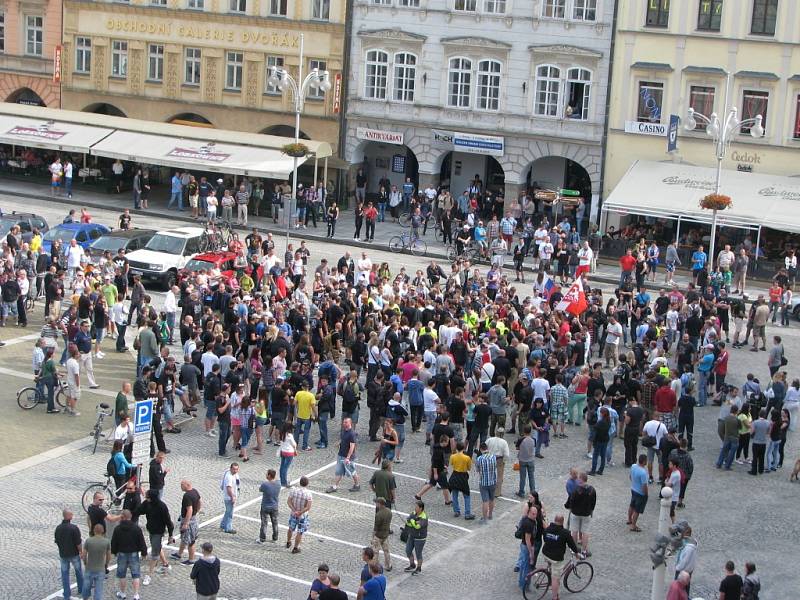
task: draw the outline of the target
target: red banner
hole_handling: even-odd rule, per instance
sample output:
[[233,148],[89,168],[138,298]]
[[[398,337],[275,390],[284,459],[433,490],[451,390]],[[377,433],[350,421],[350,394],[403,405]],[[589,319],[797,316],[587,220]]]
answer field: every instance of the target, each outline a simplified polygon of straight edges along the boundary
[[333,110],[334,114],[339,114],[341,109],[341,97],[342,77],[341,73],[337,73],[335,77],[333,93]]
[[63,47],[60,45],[56,45],[54,48],[53,71],[53,83],[60,83],[61,79],[62,63],[62,53]]

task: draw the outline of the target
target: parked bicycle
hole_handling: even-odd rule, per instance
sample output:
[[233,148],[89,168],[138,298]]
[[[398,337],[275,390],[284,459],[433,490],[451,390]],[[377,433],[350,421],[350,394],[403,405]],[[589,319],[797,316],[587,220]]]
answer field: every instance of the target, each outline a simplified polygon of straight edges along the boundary
[[[41,388],[34,386],[28,386],[24,387],[18,391],[16,396],[18,405],[25,410],[33,409],[37,404],[47,404],[47,399],[46,395],[47,391],[46,387],[42,383]],[[66,381],[59,374],[54,393],[54,398],[55,402],[59,407],[64,408],[67,404],[66,400],[67,396]]]
[[102,431],[102,424],[106,417],[110,417],[113,413],[108,404],[104,403],[97,404],[97,418],[93,428],[90,434],[94,441],[92,454],[96,453],[97,446],[100,438],[105,437]]
[[107,473],[105,482],[99,482],[91,483],[83,493],[82,500],[83,509],[88,512],[88,508],[93,502],[95,494],[99,492],[103,494],[104,498],[101,508],[107,511],[113,506],[119,506],[126,492],[127,481],[117,489],[113,474]]
[[234,231],[230,222],[224,221],[219,221],[215,223],[211,222],[206,223],[204,232],[202,233],[200,241],[200,252],[215,252],[223,250],[229,247],[232,242],[238,242],[238,234]]
[[427,251],[427,244],[421,239],[417,237],[412,239],[412,235],[408,232],[405,232],[399,236],[393,236],[389,242],[389,250],[396,253],[408,250],[415,256],[424,256]]
[[[561,579],[565,588],[572,593],[580,593],[588,587],[593,578],[593,566],[586,560],[582,554],[577,556],[573,553],[568,564],[564,567]],[[551,587],[552,579],[551,563],[545,558],[546,566],[538,568],[527,575],[527,584],[523,589],[523,597],[527,600],[542,600]]]
[[464,245],[460,254],[459,254],[455,245],[448,245],[447,250],[447,256],[449,261],[454,262],[457,260],[468,260],[475,263],[480,257],[480,255],[477,247],[474,243],[470,243]]

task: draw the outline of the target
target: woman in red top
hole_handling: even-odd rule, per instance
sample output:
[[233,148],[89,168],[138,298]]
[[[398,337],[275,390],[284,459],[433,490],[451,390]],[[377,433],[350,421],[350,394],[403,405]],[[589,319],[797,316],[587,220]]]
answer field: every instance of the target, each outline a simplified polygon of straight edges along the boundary
[[581,424],[582,416],[586,406],[589,377],[589,367],[584,365],[576,376],[573,379],[570,385],[571,392],[568,404],[567,423]]

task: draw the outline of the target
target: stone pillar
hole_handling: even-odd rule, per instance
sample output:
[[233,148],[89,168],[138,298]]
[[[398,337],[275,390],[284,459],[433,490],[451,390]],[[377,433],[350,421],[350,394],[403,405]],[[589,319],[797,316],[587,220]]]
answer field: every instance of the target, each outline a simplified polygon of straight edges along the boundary
[[439,172],[435,174],[419,172],[418,175],[419,180],[418,187],[421,190],[427,188],[430,184],[435,188],[439,185],[440,176]]
[[525,188],[525,184],[519,183],[511,183],[506,181],[504,185],[504,192],[506,200],[514,199],[518,198],[520,194]]

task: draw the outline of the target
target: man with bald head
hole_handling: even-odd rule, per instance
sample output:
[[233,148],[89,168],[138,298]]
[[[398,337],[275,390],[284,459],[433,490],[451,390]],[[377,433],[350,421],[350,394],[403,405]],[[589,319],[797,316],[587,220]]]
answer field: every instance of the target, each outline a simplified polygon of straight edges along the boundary
[[111,551],[117,559],[116,577],[118,581],[119,589],[118,598],[125,598],[127,586],[126,576],[129,570],[135,599],[139,600],[139,593],[141,577],[141,560],[147,557],[147,547],[142,530],[132,519],[132,512],[126,509],[121,512],[121,520],[114,530],[111,540]]
[[573,553],[578,553],[579,550],[568,529],[564,528],[564,516],[560,514],[556,514],[554,519],[544,531],[543,538],[542,554],[551,564],[551,574],[552,594],[553,598],[559,598],[559,587],[565,562],[565,554],[568,546]]
[[184,549],[188,549],[188,559],[181,561],[185,566],[193,565],[195,561],[195,545],[198,535],[199,528],[197,517],[201,507],[201,498],[199,492],[193,488],[190,480],[186,479],[182,479],[180,485],[183,495],[181,503],[181,509],[179,521],[180,525],[180,545],[178,551],[171,554],[170,557],[176,560],[181,560]]
[[81,591],[83,600],[88,600],[94,588],[94,600],[102,600],[104,587],[106,570],[111,558],[110,542],[105,536],[105,531],[102,525],[96,523],[91,537],[86,540],[82,554],[82,558],[86,566],[86,575],[84,585]]
[[58,547],[61,567],[61,576],[63,588],[63,598],[67,600],[71,599],[70,567],[74,568],[78,591],[83,589],[83,574],[80,556],[82,546],[80,529],[72,523],[73,512],[66,508],[62,512],[62,522],[55,528],[54,541]]

